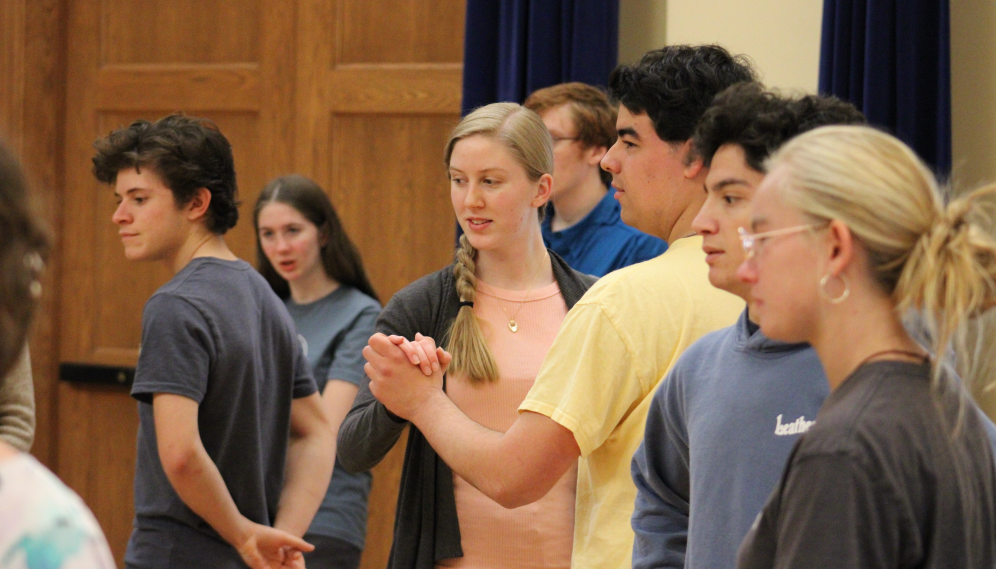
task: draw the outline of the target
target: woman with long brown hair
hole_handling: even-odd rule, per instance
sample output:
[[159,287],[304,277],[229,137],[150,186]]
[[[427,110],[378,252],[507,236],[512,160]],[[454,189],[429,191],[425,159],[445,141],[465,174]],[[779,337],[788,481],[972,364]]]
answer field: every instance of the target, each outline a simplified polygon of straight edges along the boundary
[[[366,274],[359,252],[346,233],[327,195],[317,183],[301,175],[289,175],[272,180],[261,192],[254,211],[254,222],[258,240],[257,257],[260,272],[284,302],[297,328],[300,341],[313,372],[334,431],[350,408],[364,376],[361,352],[372,332],[381,306]],[[337,463],[324,499],[303,539],[316,546],[314,551],[304,554],[307,566],[315,568],[356,569],[365,543],[368,498],[371,484],[370,472],[349,473]]]

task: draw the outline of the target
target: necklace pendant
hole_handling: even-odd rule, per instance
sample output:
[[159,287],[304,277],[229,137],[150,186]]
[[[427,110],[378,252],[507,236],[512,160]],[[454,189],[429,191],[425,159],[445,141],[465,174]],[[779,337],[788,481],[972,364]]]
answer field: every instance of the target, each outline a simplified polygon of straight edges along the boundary
[[514,319],[510,319],[508,323],[508,327],[510,331],[514,333],[518,331],[518,326],[515,320]]

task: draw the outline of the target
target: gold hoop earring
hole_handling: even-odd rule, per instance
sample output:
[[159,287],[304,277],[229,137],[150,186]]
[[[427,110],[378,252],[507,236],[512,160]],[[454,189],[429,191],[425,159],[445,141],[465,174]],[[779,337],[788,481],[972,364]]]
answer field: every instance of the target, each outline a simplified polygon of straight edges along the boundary
[[844,291],[839,297],[833,298],[826,292],[825,287],[832,275],[828,273],[822,277],[819,284],[819,292],[823,298],[832,304],[839,304],[848,298],[850,291],[850,283],[848,278],[843,273],[837,276],[841,279],[844,284]]

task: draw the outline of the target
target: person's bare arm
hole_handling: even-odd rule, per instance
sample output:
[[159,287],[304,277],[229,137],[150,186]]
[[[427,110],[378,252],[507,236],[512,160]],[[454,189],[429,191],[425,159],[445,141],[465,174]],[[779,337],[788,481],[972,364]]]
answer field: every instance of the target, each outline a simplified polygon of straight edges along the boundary
[[335,439],[320,394],[314,393],[306,397],[294,399],[291,407],[290,428],[290,442],[288,448],[284,486],[282,490],[274,527],[302,537],[307,530],[328,488],[333,468],[335,452]]
[[294,535],[253,522],[239,512],[217,467],[205,450],[198,429],[198,402],[180,395],[162,393],[154,395],[153,410],[159,457],[168,479],[176,492],[186,505],[218,532],[220,536],[237,549],[245,562],[254,569],[272,569],[288,566],[303,567],[303,558],[299,551],[312,551],[313,547]]
[[[322,399],[334,438],[337,436],[343,420],[351,408],[359,389],[357,385],[338,379],[329,379],[322,395]],[[335,450],[335,440],[333,440],[333,450]]]
[[429,350],[441,364],[427,377],[402,349],[382,334],[375,334],[363,354],[369,363],[365,366],[373,394],[392,412],[412,422],[451,469],[479,490],[506,508],[515,508],[535,501],[544,496],[578,459],[580,451],[572,432],[546,416],[530,412],[522,413],[505,434],[493,431],[474,422],[456,407],[441,388],[443,375],[450,356],[441,350]]

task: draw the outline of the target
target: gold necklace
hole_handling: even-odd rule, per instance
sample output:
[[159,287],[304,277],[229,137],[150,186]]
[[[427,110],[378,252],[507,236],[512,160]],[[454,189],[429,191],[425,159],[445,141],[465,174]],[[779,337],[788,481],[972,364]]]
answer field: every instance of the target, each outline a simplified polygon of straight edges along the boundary
[[[527,299],[529,294],[533,289],[529,288],[526,292],[512,316],[510,318],[501,301],[501,299],[497,299],[499,306],[506,318],[509,318],[508,325],[509,330],[513,333],[516,333],[518,329],[518,325],[516,319],[518,313],[521,309]],[[530,286],[535,281],[538,274],[543,267],[548,261],[549,256],[547,254],[539,266],[537,271],[529,282]]]

